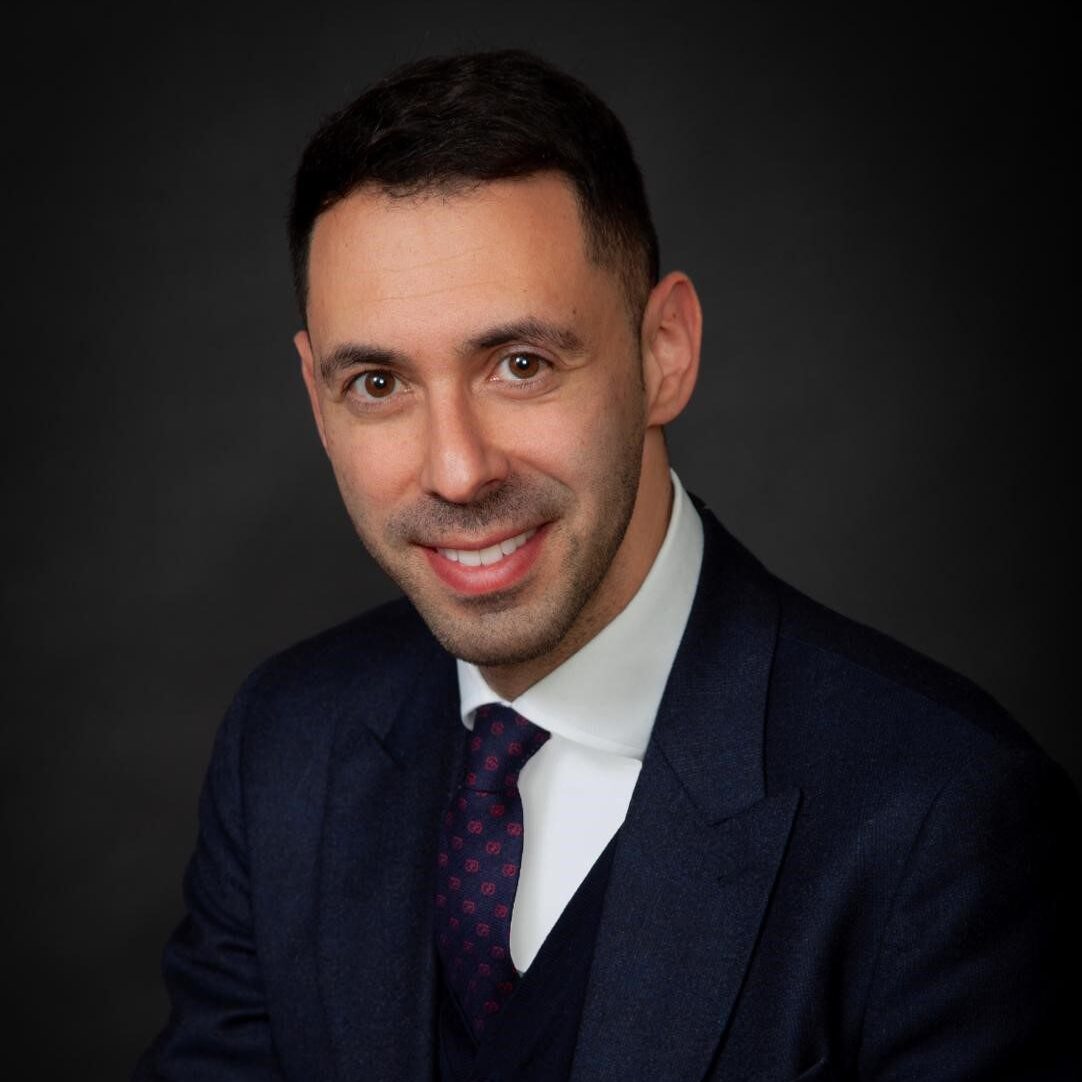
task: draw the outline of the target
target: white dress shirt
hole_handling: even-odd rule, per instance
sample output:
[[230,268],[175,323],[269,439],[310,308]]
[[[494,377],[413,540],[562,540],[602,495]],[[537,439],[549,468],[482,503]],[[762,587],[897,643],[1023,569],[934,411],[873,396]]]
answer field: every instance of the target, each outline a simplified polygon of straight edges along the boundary
[[475,710],[484,703],[501,702],[553,734],[520,772],[519,787],[523,803],[524,841],[520,878],[512,914],[510,941],[512,958],[520,972],[527,968],[578,886],[624,820],[670,670],[687,621],[699,577],[703,545],[702,521],[673,472],[673,499],[667,532],[653,565],[630,603],[578,652],[510,703],[489,688],[477,666],[458,660],[458,676],[463,724],[472,731]]

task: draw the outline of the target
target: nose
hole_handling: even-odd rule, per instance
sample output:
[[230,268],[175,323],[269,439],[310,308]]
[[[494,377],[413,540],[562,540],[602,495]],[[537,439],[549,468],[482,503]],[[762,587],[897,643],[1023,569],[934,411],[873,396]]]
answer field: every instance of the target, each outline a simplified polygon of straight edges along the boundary
[[470,401],[467,390],[459,388],[444,395],[433,396],[427,404],[425,451],[420,482],[425,491],[450,503],[471,504],[505,480],[509,471],[508,459],[487,434],[476,406]]

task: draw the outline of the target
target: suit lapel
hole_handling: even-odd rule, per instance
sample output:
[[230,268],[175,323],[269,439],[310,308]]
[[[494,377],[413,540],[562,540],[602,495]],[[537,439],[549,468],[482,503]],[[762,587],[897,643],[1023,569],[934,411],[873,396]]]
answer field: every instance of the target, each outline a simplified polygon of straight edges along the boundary
[[778,626],[777,600],[769,578],[707,512],[703,569],[696,598],[616,849],[572,1073],[573,1082],[612,1082],[630,1077],[648,1077],[654,1082],[685,1082],[705,1075],[723,1037],[759,932],[799,800],[799,791],[765,792],[763,740],[768,684]]
[[344,704],[338,722],[321,857],[319,951],[323,994],[340,1082],[406,1082],[433,1077],[432,1031],[435,1006],[435,961],[431,935],[438,818],[448,801],[462,734],[453,661],[433,644],[398,691],[395,710],[381,713],[360,688],[354,702]]

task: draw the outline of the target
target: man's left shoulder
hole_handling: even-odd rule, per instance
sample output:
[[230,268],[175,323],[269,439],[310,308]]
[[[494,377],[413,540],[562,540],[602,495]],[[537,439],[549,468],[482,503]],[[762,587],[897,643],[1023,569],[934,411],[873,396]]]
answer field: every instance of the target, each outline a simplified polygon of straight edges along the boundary
[[1010,784],[1052,784],[1069,792],[1073,788],[1064,771],[1052,762],[1026,730],[987,692],[964,676],[885,635],[825,608],[784,584],[779,584],[779,630],[771,690],[769,745],[775,763],[803,787],[833,789],[873,802],[892,793],[931,796],[961,774],[982,775],[989,781],[1012,779]]

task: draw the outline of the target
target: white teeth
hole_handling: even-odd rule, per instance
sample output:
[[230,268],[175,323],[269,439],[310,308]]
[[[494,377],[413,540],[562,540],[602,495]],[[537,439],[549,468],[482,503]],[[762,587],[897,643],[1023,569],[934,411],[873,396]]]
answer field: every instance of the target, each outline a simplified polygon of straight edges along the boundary
[[479,554],[481,565],[488,566],[494,564],[504,557],[500,544],[496,544],[480,551]]
[[531,529],[521,534],[480,550],[441,548],[436,549],[440,554],[453,562],[459,562],[467,567],[490,566],[510,555],[532,538],[537,529]]

